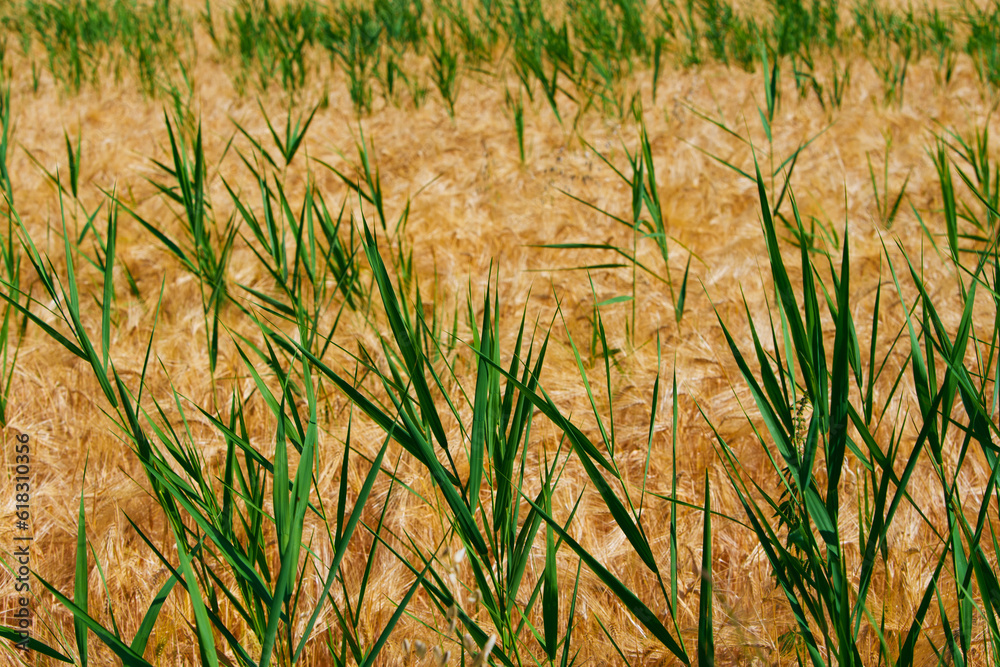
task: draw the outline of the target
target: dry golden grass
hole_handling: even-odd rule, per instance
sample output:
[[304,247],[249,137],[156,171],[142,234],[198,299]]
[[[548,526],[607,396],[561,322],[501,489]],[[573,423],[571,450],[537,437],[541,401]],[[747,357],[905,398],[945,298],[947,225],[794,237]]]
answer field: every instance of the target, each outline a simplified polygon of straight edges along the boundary
[[[622,145],[636,147],[636,130],[589,111],[573,131],[541,103],[526,111],[526,165],[521,165],[500,82],[463,75],[454,121],[432,93],[422,108],[377,105],[372,115],[358,120],[338,76],[286,178],[287,190],[299,196],[309,156],[351,170],[359,128],[373,143],[391,218],[414,196],[408,230],[419,277],[429,287],[436,270],[446,314],[470,290],[479,300],[492,262],[498,266],[502,321],[508,325],[500,348],[507,356],[522,308],[547,323],[559,298],[568,331],[583,347],[590,338],[591,290],[585,274],[553,269],[607,259],[604,255],[536,249],[531,244],[573,241],[628,245],[629,231],[560,193],[562,189],[611,212],[627,213],[631,195],[579,137],[623,167]],[[723,340],[712,304],[746,347],[749,341],[742,300],[758,323],[766,320],[768,271],[755,186],[698,152],[695,145],[745,168],[753,164],[749,150],[688,110],[691,106],[749,131],[758,147],[766,145],[757,118],[761,75],[708,67],[664,72],[655,105],[651,98],[651,72],[638,72],[631,84],[641,91],[669,232],[675,239],[671,270],[679,281],[689,249],[694,255],[686,313],[677,327],[665,286],[639,276],[637,349],[630,349],[624,330],[626,303],[604,309],[612,345],[625,350],[612,380],[620,464],[630,483],[641,483],[650,408],[658,411],[648,487],[670,493],[670,396],[649,406],[655,374],[668,378],[676,358],[680,411],[677,466],[681,499],[700,506],[705,470],[713,479],[713,508],[742,518],[695,401],[709,414],[750,475],[768,489],[777,483],[742,411],[755,411]],[[35,568],[61,591],[72,591],[77,503],[85,497],[89,538],[106,575],[117,623],[128,638],[167,573],[128,526],[123,512],[168,545],[166,525],[148,494],[141,467],[103,414],[104,402],[87,366],[30,326],[14,380],[4,451],[18,432],[30,434],[34,448],[32,506]],[[988,122],[995,136],[1000,130],[969,62],[960,59],[953,81],[944,87],[930,61],[912,65],[902,106],[883,106],[880,80],[858,59],[842,110],[826,116],[812,98],[799,100],[786,76],[775,126],[775,151],[783,156],[830,124],[799,160],[793,182],[802,213],[830,221],[839,232],[848,218],[856,322],[868,327],[883,239],[918,253],[923,232],[905,205],[889,233],[880,228],[865,155],[880,165],[887,135],[891,136],[890,184],[897,189],[909,173],[909,199],[938,232],[940,198],[933,164],[925,153],[937,124],[964,132]],[[56,191],[24,153],[27,148],[48,168],[66,170],[63,131],[83,133],[82,200],[89,211],[103,199],[98,189],[116,187],[148,219],[176,231],[175,217],[145,178],[161,178],[150,159],[167,159],[162,103],[142,98],[129,81],[67,96],[47,77],[33,94],[28,74],[15,68],[12,97],[15,126],[11,170],[17,207],[41,250],[62,256]],[[197,285],[137,223],[122,215],[118,257],[136,276],[143,297],[134,300],[120,284],[112,354],[123,377],[137,380],[161,285],[165,295],[152,349],[179,393],[205,408],[227,401],[231,387],[247,395],[253,386],[230,340],[222,342],[216,388],[210,381]],[[721,519],[715,522],[716,625],[719,664],[779,664],[794,658],[779,651],[778,638],[794,624],[751,531]],[[269,142],[255,99],[236,96],[226,65],[203,55],[193,72],[196,106],[204,128],[211,200],[224,220],[231,208],[220,177],[251,195],[256,187],[233,152],[218,163],[237,123]],[[941,547],[919,516],[903,507],[889,534],[889,566],[876,572],[872,604],[884,603],[890,629],[904,633]],[[582,665],[619,661],[596,622],[599,615],[634,665],[670,664],[671,659],[589,572],[583,570],[576,633]],[[570,532],[650,605],[660,598],[595,493],[587,492]],[[685,641],[693,647],[697,631],[701,513],[680,511],[679,618]],[[542,383],[561,408],[586,424],[589,407],[560,319]],[[165,665],[193,664],[198,658],[185,606],[172,596],[151,640],[146,659]],[[361,634],[372,642],[413,580],[407,570],[383,549]],[[335,500],[346,419],[346,401],[335,396],[322,422],[317,477],[324,500]],[[409,531],[421,545],[432,548],[442,535],[435,507],[395,490],[389,528]],[[667,558],[669,504],[652,498],[643,517],[660,562]],[[231,280],[267,291],[269,279],[241,241],[231,264]],[[264,452],[273,450],[273,420],[257,396],[247,404],[252,441]],[[916,472],[911,494],[932,520],[944,517],[931,469]],[[571,460],[554,502],[555,515],[565,517],[587,478]],[[379,664],[402,664],[402,638],[433,638],[418,623],[404,618]],[[209,465],[218,465],[225,446],[208,424],[193,417],[191,430]],[[598,300],[630,292],[630,272],[611,270],[592,274]],[[952,297],[954,278],[939,262],[928,261],[924,275],[941,307]],[[12,545],[13,481],[0,478],[0,545]],[[903,310],[887,283],[883,292],[881,336],[892,336],[903,324]],[[426,498],[435,494],[420,467],[402,454],[398,474]],[[313,173],[328,202],[354,201],[332,174],[313,164]],[[355,427],[353,445],[371,456],[382,444],[379,430],[362,422]],[[352,337],[375,340],[360,318],[348,319],[338,332],[338,342],[353,350]],[[72,620],[44,595],[35,618],[50,615],[68,637]],[[982,463],[964,468],[962,486],[980,495],[986,480]],[[555,447],[555,431],[539,428],[529,464]],[[151,373],[148,395],[169,399],[168,377],[159,367]],[[443,626],[420,593],[410,605],[414,616]],[[364,554],[358,547],[343,565],[346,581],[360,576]],[[364,520],[375,521],[389,483],[381,479]],[[255,332],[230,305],[223,320],[249,337]],[[562,550],[560,581],[570,583],[577,561]],[[104,594],[93,562],[89,580],[93,609]],[[283,117],[285,100],[275,96],[262,100],[271,117]],[[92,643],[92,664],[115,664],[111,652]],[[325,664],[321,636],[306,663]],[[300,95],[307,105],[319,100],[319,83]],[[9,609],[12,583],[5,572],[0,582]],[[656,369],[656,335],[662,340],[664,366]],[[848,501],[841,520],[849,527],[857,524]],[[545,560],[540,554],[528,576],[533,581]],[[591,379],[599,387],[603,365],[594,364]],[[325,612],[316,628],[323,630],[336,620]],[[357,464],[354,494],[367,468]],[[247,152],[250,144],[239,135],[232,144]],[[99,328],[98,310],[92,307],[89,324]],[[842,496],[855,492],[850,472]],[[854,544],[848,571],[861,559]],[[564,615],[572,589],[561,592]],[[457,425],[450,424],[450,439],[459,442]],[[874,636],[861,652],[877,650]],[[645,261],[660,265],[647,247]]]

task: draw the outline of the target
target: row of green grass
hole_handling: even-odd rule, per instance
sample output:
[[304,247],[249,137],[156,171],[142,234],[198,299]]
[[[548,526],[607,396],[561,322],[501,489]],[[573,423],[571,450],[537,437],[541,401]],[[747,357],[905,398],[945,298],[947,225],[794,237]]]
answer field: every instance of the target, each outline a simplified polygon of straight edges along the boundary
[[[200,13],[188,13],[166,0],[17,0],[0,9],[0,68],[18,51],[18,67],[30,67],[36,87],[46,72],[69,92],[129,70],[146,94],[182,98],[192,85],[188,74],[198,58],[215,57],[232,64],[232,80],[240,94],[278,87],[292,94],[338,72],[358,113],[369,113],[380,97],[390,104],[423,104],[431,92],[453,113],[466,78],[515,75],[523,85],[511,102],[519,105],[521,95],[544,97],[557,115],[594,107],[621,117],[628,113],[632,94],[627,85],[634,70],[653,71],[654,96],[665,66],[690,67],[714,62],[750,70],[762,66],[792,76],[800,96],[815,96],[825,108],[840,106],[858,53],[879,72],[887,101],[902,101],[909,64],[925,58],[935,59],[943,83],[949,82],[960,58],[969,57],[982,84],[992,93],[1000,82],[1000,4],[993,2],[981,7],[968,1],[943,7],[888,8],[874,0],[856,0],[848,7],[835,0],[762,0],[760,4],[737,8],[723,0],[588,0],[548,5],[539,0],[371,0],[321,4],[312,0],[241,0],[221,9],[208,2]],[[204,30],[209,37],[195,44],[196,30]]]

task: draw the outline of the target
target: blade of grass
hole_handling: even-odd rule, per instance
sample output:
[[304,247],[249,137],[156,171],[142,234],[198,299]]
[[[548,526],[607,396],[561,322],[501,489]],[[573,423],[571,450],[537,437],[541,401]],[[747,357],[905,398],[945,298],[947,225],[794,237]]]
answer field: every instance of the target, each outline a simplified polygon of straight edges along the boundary
[[[89,570],[87,558],[87,542],[85,524],[85,514],[83,490],[81,488],[77,527],[77,542],[75,576],[74,593],[74,601],[78,607],[88,613],[88,590]],[[85,667],[88,663],[87,628],[83,620],[78,617],[74,617],[74,630],[81,667]],[[85,484],[86,476],[87,461],[85,460],[82,484]]]
[[713,622],[713,602],[712,545],[710,484],[707,472],[705,478],[705,505],[703,533],[701,572],[701,586],[699,596],[698,637],[697,659],[699,667],[713,667],[715,663],[715,648]]

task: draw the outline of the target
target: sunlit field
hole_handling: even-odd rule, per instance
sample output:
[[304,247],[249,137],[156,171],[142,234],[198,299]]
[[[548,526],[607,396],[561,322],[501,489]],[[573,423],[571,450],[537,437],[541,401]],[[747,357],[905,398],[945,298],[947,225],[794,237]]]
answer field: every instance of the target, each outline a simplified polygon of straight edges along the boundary
[[994,138],[1000,74],[1000,5],[764,0],[726,4],[725,0],[362,0],[345,3],[16,1],[0,6],[0,406],[5,474],[0,477],[3,664],[160,665],[1000,665],[1000,545],[997,530],[1000,174]]

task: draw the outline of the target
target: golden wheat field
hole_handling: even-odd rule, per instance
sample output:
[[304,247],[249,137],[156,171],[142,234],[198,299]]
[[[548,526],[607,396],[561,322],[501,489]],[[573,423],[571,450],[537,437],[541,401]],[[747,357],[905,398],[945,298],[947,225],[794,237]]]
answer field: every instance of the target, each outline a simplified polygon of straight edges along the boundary
[[[92,214],[94,233],[72,248],[82,327],[100,349],[104,276],[96,239],[106,233],[112,191],[120,204],[108,348],[116,374],[146,415],[138,418],[152,441],[169,432],[188,445],[221,498],[230,446],[212,417],[228,424],[238,401],[248,443],[293,479],[301,453],[276,449],[278,422],[259,385],[283,396],[263,334],[248,312],[300,343],[301,333],[261,296],[280,297],[246,224],[235,233],[226,271],[214,373],[206,339],[205,284],[137,220],[142,217],[171,239],[186,239],[183,201],[170,198],[171,129],[191,147],[200,125],[205,160],[204,193],[217,241],[228,220],[243,220],[235,200],[263,221],[261,186],[250,167],[282,185],[291,217],[298,220],[308,190],[319,194],[360,246],[365,220],[386,260],[399,248],[413,263],[392,259],[398,296],[423,316],[442,353],[424,361],[442,426],[458,480],[469,480],[479,333],[490,293],[502,366],[509,365],[524,317],[523,352],[550,333],[538,387],[619,470],[609,492],[642,504],[630,510],[668,584],[664,590],[638,554],[560,426],[536,412],[519,458],[522,524],[550,468],[560,474],[545,505],[570,537],[655,613],[695,664],[703,630],[705,483],[710,483],[713,661],[722,665],[843,664],[843,656],[823,640],[815,657],[805,653],[796,618],[733,484],[758,500],[781,495],[780,457],[719,323],[723,322],[756,374],[752,321],[766,350],[786,354],[754,173],[755,154],[769,198],[781,191],[790,156],[801,146],[781,209],[791,221],[791,201],[829,257],[815,253],[818,335],[832,368],[835,336],[829,276],[850,244],[850,310],[864,363],[886,364],[874,385],[873,439],[885,451],[899,447],[898,477],[924,424],[913,381],[908,312],[924,350],[923,317],[904,251],[948,332],[960,326],[970,274],[948,259],[940,177],[933,159],[935,135],[998,132],[995,91],[977,77],[972,57],[959,53],[948,81],[932,56],[910,62],[901,99],[886,101],[882,80],[868,58],[847,52],[852,77],[838,108],[800,94],[786,66],[768,131],[763,69],[665,61],[655,87],[653,70],[638,66],[618,84],[641,117],[573,104],[571,84],[556,93],[561,119],[539,93],[523,99],[523,162],[508,95],[522,85],[500,46],[490,66],[460,68],[453,116],[433,87],[423,102],[374,96],[370,110],[359,114],[343,71],[320,59],[300,90],[239,90],[232,62],[216,53],[200,23],[194,27],[188,118],[175,116],[169,98],[144,94],[130,69],[69,91],[22,51],[8,49],[4,85],[10,86],[8,169],[17,222],[2,232],[30,238],[68,285],[65,234],[79,240]],[[287,373],[316,386],[316,437],[310,500],[314,508],[304,514],[295,598],[293,651],[314,607],[321,606],[301,654],[282,663],[336,665],[347,622],[363,656],[394,622],[375,665],[433,664],[433,647],[451,651],[450,664],[476,664],[432,594],[414,583],[427,561],[437,562],[438,586],[464,591],[463,614],[490,635],[497,624],[476,597],[472,542],[465,559],[447,559],[464,547],[439,479],[391,436],[328,597],[322,591],[336,541],[329,538],[339,505],[352,512],[387,430],[315,369],[307,380],[285,348],[274,348]],[[87,613],[129,643],[171,572],[132,524],[177,568],[182,566],[171,525],[132,440],[86,361],[31,321],[17,341],[3,437],[5,475],[0,476],[0,549],[9,565],[18,546],[15,452],[19,434],[31,437],[30,568],[70,600],[79,588],[79,520],[85,511]],[[956,426],[943,439],[940,462],[927,453],[917,457],[873,572],[855,642],[861,664],[892,664],[929,589],[932,593],[913,652],[915,665],[955,664],[947,635],[959,632],[959,606],[975,600],[959,655],[969,664],[996,664],[995,637],[979,582],[964,604],[956,596],[954,555],[939,563],[952,538],[964,543],[940,480],[948,476],[971,526],[983,515],[985,563],[996,572],[992,537],[997,508],[987,447]],[[559,634],[571,623],[575,665],[683,663],[566,543],[554,553]],[[205,530],[188,517],[188,550],[203,538],[208,555],[192,559],[207,607],[234,638],[199,624],[191,597],[177,586],[167,598],[140,657],[154,665],[206,664],[203,632],[213,633],[218,664],[246,664],[231,649],[234,639],[254,662],[261,657],[260,637],[237,609],[238,589]],[[364,307],[344,308],[340,293],[316,313],[319,330],[335,331],[321,361],[396,415],[383,381],[402,367],[378,287]],[[863,533],[875,488],[861,460],[849,450],[839,474],[839,534],[845,577],[854,582],[863,568]],[[528,601],[547,568],[548,523],[542,522],[511,605],[528,611],[516,642],[496,642],[513,664],[548,664],[542,606]],[[655,241],[634,233],[630,165],[645,131],[670,253],[666,264]],[[33,578],[32,636],[80,663],[73,613]],[[971,315],[977,339],[955,362],[979,369],[996,327],[991,259]],[[281,133],[289,107],[316,114],[291,162],[267,165],[253,141],[278,156],[264,114]],[[33,294],[32,313],[65,336],[69,330],[19,242],[21,291]],[[346,181],[363,178],[360,145],[378,176],[385,218]],[[803,270],[791,228],[775,224],[795,292],[802,291]],[[80,145],[78,197],[62,193],[49,175],[68,178],[67,137]],[[16,625],[16,566],[0,573],[3,626]],[[91,628],[86,659],[92,665],[130,664]],[[273,518],[265,518],[261,556],[274,578],[282,566]],[[4,639],[3,664],[59,664],[42,653],[19,651]],[[488,459],[477,521],[487,522],[496,480]],[[984,209],[955,173],[955,184],[970,212]],[[821,444],[813,474],[825,490],[828,464]],[[266,517],[274,517],[273,481],[259,500]],[[370,285],[372,272],[362,249],[357,256],[361,281]],[[783,547],[788,531],[762,503]],[[895,216],[886,220],[886,202],[906,190]],[[163,454],[180,478],[194,479],[179,461]],[[306,395],[293,393],[301,416],[310,413]],[[608,248],[635,249],[634,264]],[[208,578],[205,562],[219,565],[219,579]],[[413,72],[431,67],[411,53]],[[863,402],[852,375],[849,396]],[[869,346],[875,312],[878,346]],[[674,316],[683,280],[683,313]],[[992,397],[992,370],[981,383]]]

